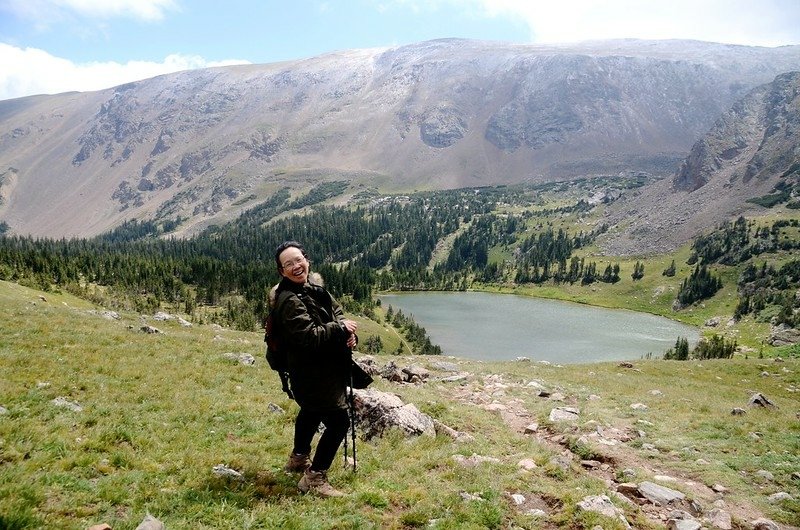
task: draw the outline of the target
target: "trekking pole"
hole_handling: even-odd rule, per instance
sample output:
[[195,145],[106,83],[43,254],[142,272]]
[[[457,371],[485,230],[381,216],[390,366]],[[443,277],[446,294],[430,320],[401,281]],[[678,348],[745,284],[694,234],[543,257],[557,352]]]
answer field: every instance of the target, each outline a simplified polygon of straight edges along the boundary
[[351,376],[350,399],[350,413],[351,433],[353,453],[353,473],[355,473],[357,469],[356,444],[356,427],[355,416],[354,395],[352,385],[352,376]]

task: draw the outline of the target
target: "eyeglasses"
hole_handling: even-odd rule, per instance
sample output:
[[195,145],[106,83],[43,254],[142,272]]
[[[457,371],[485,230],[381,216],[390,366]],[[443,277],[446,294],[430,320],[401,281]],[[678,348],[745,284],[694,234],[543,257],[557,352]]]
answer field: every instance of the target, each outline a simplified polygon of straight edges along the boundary
[[283,263],[282,265],[283,269],[289,269],[293,268],[293,267],[301,264],[305,261],[305,257],[300,256],[302,257],[295,258],[294,260],[289,260]]

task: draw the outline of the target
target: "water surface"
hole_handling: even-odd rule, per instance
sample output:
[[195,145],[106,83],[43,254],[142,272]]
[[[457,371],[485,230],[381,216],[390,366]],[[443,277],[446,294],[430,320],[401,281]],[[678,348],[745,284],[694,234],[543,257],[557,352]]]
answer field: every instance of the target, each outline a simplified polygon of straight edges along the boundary
[[586,305],[507,294],[472,292],[411,292],[379,296],[384,308],[391,306],[414,318],[417,323],[425,328],[432,341],[443,349],[443,354],[478,360],[509,360],[524,356],[537,361],[544,360],[556,363],[576,363],[640,359],[648,353],[660,356],[674,345],[678,336],[688,338],[691,347],[699,340],[699,329],[666,318],[638,312],[600,308]]

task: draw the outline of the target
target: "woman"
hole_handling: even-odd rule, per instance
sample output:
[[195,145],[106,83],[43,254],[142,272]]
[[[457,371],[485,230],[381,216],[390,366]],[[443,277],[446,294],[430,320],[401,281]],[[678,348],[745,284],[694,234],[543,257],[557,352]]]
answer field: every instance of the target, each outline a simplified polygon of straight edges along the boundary
[[[304,492],[310,491],[324,497],[345,495],[331,486],[327,478],[327,472],[347,432],[349,421],[346,399],[346,388],[349,382],[351,350],[357,343],[356,331],[358,323],[344,318],[341,307],[322,286],[316,274],[309,283],[310,263],[302,245],[294,241],[286,241],[276,249],[275,258],[281,281],[276,287],[272,309],[281,343],[287,350],[289,378],[292,393],[300,408],[295,424],[294,447],[286,467],[287,471],[304,473],[297,486]],[[310,456],[312,440],[321,423],[325,426],[312,460]]]

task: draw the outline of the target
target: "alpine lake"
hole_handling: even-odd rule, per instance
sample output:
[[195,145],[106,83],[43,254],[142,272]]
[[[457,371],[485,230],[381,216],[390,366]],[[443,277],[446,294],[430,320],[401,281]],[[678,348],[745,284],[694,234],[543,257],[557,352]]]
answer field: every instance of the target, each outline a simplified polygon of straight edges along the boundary
[[443,355],[486,361],[511,360],[522,358],[559,364],[636,360],[651,354],[653,358],[662,357],[665,351],[674,346],[678,337],[686,338],[692,348],[698,341],[701,335],[698,329],[667,318],[639,312],[602,308],[574,303],[507,294],[476,292],[431,292],[387,293],[379,296],[383,308],[401,311],[425,328],[431,341],[441,347]]

